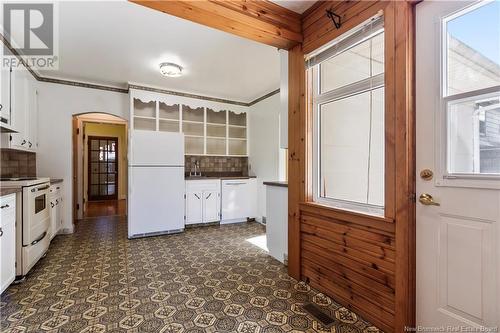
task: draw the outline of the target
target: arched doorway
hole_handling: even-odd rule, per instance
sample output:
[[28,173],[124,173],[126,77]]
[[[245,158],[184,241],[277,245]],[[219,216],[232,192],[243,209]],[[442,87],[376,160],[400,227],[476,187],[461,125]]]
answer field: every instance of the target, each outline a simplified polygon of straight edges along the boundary
[[105,216],[126,216],[126,204],[128,189],[127,153],[128,149],[128,121],[118,116],[102,112],[89,112],[74,115],[72,120],[73,126],[73,219],[75,220]]

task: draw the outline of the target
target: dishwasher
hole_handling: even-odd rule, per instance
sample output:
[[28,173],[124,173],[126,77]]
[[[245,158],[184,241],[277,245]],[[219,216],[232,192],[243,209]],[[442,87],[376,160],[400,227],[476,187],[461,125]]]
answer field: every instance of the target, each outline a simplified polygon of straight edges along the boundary
[[222,180],[221,183],[221,224],[244,222],[251,218],[255,218],[257,210],[257,184],[256,179],[250,178],[248,179],[240,179]]

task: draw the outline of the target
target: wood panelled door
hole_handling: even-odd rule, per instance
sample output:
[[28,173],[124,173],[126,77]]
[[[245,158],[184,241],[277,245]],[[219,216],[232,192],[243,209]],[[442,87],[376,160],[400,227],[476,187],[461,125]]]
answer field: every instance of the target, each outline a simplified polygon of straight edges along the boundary
[[118,139],[115,137],[88,137],[88,201],[99,200],[104,200],[117,199],[118,187]]

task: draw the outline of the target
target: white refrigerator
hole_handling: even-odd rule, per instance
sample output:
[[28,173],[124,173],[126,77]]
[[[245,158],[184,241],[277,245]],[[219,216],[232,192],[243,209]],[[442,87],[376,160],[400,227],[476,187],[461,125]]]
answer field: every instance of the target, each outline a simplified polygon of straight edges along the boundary
[[180,232],[184,231],[184,196],[185,192],[184,167],[184,134],[178,133],[132,130],[130,137],[129,182],[128,227],[128,238],[135,238]]

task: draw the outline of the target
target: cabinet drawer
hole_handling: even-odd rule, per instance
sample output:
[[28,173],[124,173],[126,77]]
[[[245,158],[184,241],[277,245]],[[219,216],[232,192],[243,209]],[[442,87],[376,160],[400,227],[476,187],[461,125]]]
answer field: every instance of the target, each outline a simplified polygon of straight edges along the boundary
[[220,185],[221,183],[219,179],[215,179],[213,180],[187,180],[186,183],[186,192],[207,191],[220,191]]

